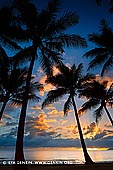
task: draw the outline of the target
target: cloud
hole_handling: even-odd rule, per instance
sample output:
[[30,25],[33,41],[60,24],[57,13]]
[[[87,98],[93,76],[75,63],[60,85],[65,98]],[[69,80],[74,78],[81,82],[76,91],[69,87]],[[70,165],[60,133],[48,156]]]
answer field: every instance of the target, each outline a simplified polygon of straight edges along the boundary
[[44,109],[48,111],[49,110],[55,110],[56,108],[51,104],[50,104]]
[[6,128],[8,126],[14,126],[18,124],[15,122],[6,122],[5,124]]
[[93,138],[96,134],[100,132],[100,128],[98,128],[97,124],[95,122],[91,122],[93,123],[90,123],[90,125],[83,128],[84,131],[87,131],[83,133],[85,134],[84,135],[90,138]]
[[13,118],[13,117],[6,113],[3,114],[3,118],[4,118],[8,120],[12,120]]
[[57,68],[55,67],[57,66],[53,66],[53,76],[58,75],[56,74],[60,73],[59,69]]
[[104,130],[104,132],[99,133],[94,136],[93,139],[94,140],[98,140],[103,139],[106,135],[107,134]]
[[[98,75],[97,74],[96,78],[98,81],[102,83],[104,81],[108,81],[107,88],[109,88],[113,82],[113,77],[107,76],[101,77]],[[109,73],[109,75],[110,75],[110,74]]]
[[5,125],[3,121],[1,119],[0,121],[0,126],[4,126]]
[[33,116],[29,116],[27,117],[26,126],[26,132],[27,136],[29,136],[31,138],[38,136],[50,136],[55,134],[56,132],[54,130],[54,126],[50,124],[54,124],[52,123],[56,122],[56,119],[49,119],[45,113],[40,113],[39,115],[35,117]]
[[34,105],[36,106],[33,106],[29,109],[34,110],[39,110],[40,112],[41,108],[39,105]]
[[[51,90],[56,88],[51,84],[50,83],[46,83],[47,76],[46,76],[41,68],[37,71],[40,73],[40,77],[38,73],[39,82],[44,85],[44,90],[42,91],[40,91],[40,95],[43,96],[44,96],[45,92],[49,92]],[[54,65],[53,67],[53,75],[55,75],[59,73],[58,67],[57,69]],[[36,77],[37,77],[37,76],[36,75]]]
[[47,113],[48,114],[50,118],[55,118],[64,116],[64,112],[63,111],[59,111],[55,109]]
[[[79,138],[65,138],[65,134],[63,137],[61,133],[58,133],[58,126],[57,129],[57,134],[53,128],[53,131],[48,131],[48,132],[44,130],[36,129],[32,128],[32,126],[28,126],[31,127],[32,133],[28,133],[24,138],[24,146],[35,147],[81,147]],[[113,136],[107,136],[107,132],[103,132],[105,131],[101,132],[99,133],[101,134],[96,135],[95,138],[91,139],[87,138],[85,140],[87,147],[106,148],[113,148]],[[17,128],[12,128],[11,131],[5,134],[0,135],[0,145],[3,146],[15,146],[17,130]],[[74,125],[66,128],[69,130],[70,129],[72,130],[74,127]],[[61,130],[61,127],[59,127],[59,130]],[[76,134],[72,134],[75,135],[76,137]],[[35,120],[36,119],[32,120],[35,121]],[[75,128],[76,130],[76,127]]]
[[51,90],[56,88],[51,84],[49,82],[48,84],[45,82],[47,78],[47,76],[45,75],[41,77],[39,82],[44,85],[44,90],[39,93],[41,94],[39,95],[44,96],[45,92],[49,92]]

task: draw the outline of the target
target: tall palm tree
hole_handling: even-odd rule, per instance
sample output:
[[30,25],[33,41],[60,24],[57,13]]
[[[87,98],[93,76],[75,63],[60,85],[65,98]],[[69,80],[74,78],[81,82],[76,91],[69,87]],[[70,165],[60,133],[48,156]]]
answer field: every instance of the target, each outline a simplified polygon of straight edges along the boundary
[[84,97],[84,96],[89,100],[84,103],[79,111],[79,113],[86,111],[89,109],[93,109],[94,107],[94,115],[96,118],[97,123],[102,116],[104,112],[104,109],[113,127],[113,120],[107,107],[108,105],[112,107],[113,103],[113,82],[109,88],[108,87],[108,83],[110,82],[106,81],[100,82],[96,80],[91,81],[93,82],[88,83],[87,82],[85,86],[84,87],[84,88],[79,91],[80,93],[80,97]]
[[71,68],[62,65],[60,69],[61,73],[60,73],[55,76],[53,76],[47,79],[47,82],[50,83],[56,87],[56,89],[54,90],[50,90],[47,95],[47,96],[42,105],[42,109],[43,108],[47,105],[51,103],[55,102],[60,98],[65,95],[68,94],[68,98],[64,105],[64,114],[67,115],[71,105],[73,106],[75,114],[75,116],[77,123],[79,133],[80,137],[80,139],[83,151],[86,163],[87,164],[92,164],[93,162],[89,155],[87,151],[86,145],[83,136],[82,131],[78,114],[77,109],[76,103],[75,100],[75,95],[77,95],[77,89],[80,88],[83,83],[91,79],[93,77],[90,75],[88,75],[84,77],[82,75],[82,71],[83,65],[81,64],[79,64],[77,68],[74,64]]
[[92,61],[89,64],[89,68],[87,69],[90,69],[103,64],[103,69],[102,67],[101,75],[102,75],[108,70],[112,67],[113,63],[113,32],[111,28],[110,28],[105,20],[102,20],[100,24],[100,33],[98,34],[99,33],[94,33],[89,35],[89,41],[93,42],[96,46],[95,48],[87,52],[84,56],[88,58],[91,58]]
[[57,15],[59,8],[60,1],[58,0],[52,0],[48,2],[47,8],[39,12],[36,8],[34,4],[28,0],[14,0],[13,8],[14,7],[16,8],[18,12],[25,29],[26,37],[30,39],[32,45],[25,49],[24,49],[14,57],[17,65],[18,62],[26,60],[24,59],[28,57],[30,62],[28,74],[26,82],[25,95],[23,99],[21,113],[19,123],[17,138],[16,147],[15,160],[24,160],[23,148],[24,126],[26,114],[28,100],[28,96],[31,78],[32,72],[34,65],[35,59],[39,59],[42,67],[47,74],[48,76],[52,75],[52,67],[54,63],[62,63],[62,59],[61,54],[63,54],[64,50],[64,46],[85,47],[86,47],[86,43],[84,39],[77,35],[72,34],[72,35],[64,33],[65,30],[71,26],[72,26],[78,23],[78,16],[73,12],[66,13],[62,16],[59,18]]

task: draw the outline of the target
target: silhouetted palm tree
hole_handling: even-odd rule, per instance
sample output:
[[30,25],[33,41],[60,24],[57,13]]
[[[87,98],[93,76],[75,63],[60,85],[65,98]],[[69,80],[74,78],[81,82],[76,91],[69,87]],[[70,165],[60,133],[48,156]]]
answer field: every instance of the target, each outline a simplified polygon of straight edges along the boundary
[[94,44],[95,42],[96,47],[93,49],[87,52],[84,56],[88,57],[86,58],[91,58],[92,60],[89,64],[89,69],[93,68],[99,65],[102,65],[103,63],[103,67],[101,73],[102,76],[105,72],[106,71],[112,67],[113,59],[113,33],[112,29],[108,26],[105,20],[102,20],[100,26],[100,34],[96,33],[90,34],[89,37],[89,41],[93,42]]
[[79,118],[77,111],[77,107],[76,105],[75,98],[74,98],[77,94],[78,87],[79,89],[83,83],[84,82],[88,81],[94,76],[88,75],[87,74],[84,78],[82,75],[82,71],[83,65],[81,64],[79,64],[77,68],[74,64],[71,68],[62,65],[62,66],[60,69],[61,73],[60,73],[55,76],[51,77],[47,79],[47,82],[50,83],[56,87],[56,89],[54,90],[50,90],[47,95],[47,96],[42,105],[42,109],[43,108],[47,105],[57,101],[58,99],[67,94],[68,94],[68,98],[64,105],[64,114],[67,115],[71,105],[72,106],[73,106],[75,114],[75,116],[77,123],[79,133],[80,137],[80,139],[83,151],[86,163],[87,164],[92,164],[93,162],[90,157],[87,151],[86,145],[84,140],[80,123]]
[[80,93],[80,97],[86,97],[88,101],[87,101],[84,103],[79,111],[79,113],[81,113],[88,110],[89,109],[93,109],[94,107],[94,115],[96,118],[97,123],[98,121],[102,116],[104,112],[104,109],[113,127],[113,120],[110,114],[108,108],[107,110],[107,105],[111,106],[112,108],[113,102],[113,83],[108,89],[108,83],[110,82],[106,81],[100,82],[96,80],[91,81],[93,82],[87,83],[86,84],[83,89],[79,91]]
[[[1,108],[0,115],[0,120],[1,120],[4,110],[6,106],[9,101],[13,104],[22,104],[22,102],[25,90],[25,84],[27,73],[27,69],[25,68],[22,69],[18,68],[17,69],[12,66],[10,62],[10,57],[9,59],[7,55],[1,46],[0,51],[1,49],[0,68],[0,102],[4,103],[3,104]],[[38,101],[39,99],[39,97],[35,95],[36,94],[32,92],[35,90],[35,91],[40,88],[41,88],[41,85],[37,82],[30,84],[30,94],[29,92],[28,97],[29,101],[30,99],[34,100],[34,99]]]
[[[10,70],[10,73],[6,73],[8,74],[3,76],[5,77],[1,79],[0,86],[0,102],[4,103],[3,104],[0,112],[0,120],[1,120],[3,113],[7,103],[9,102],[7,101],[11,101],[15,100],[15,103],[17,99],[17,102],[19,102],[19,99],[21,103],[21,100],[19,98],[19,94],[20,92],[18,91],[22,90],[22,85],[25,84],[24,76],[25,74],[25,70],[17,69],[13,70]],[[15,98],[17,98],[18,95],[18,99]]]
[[19,53],[14,57],[16,62],[17,63],[18,63],[25,60],[25,58],[29,58],[30,64],[27,78],[26,82],[25,95],[23,99],[21,112],[17,137],[15,159],[18,160],[24,160],[23,147],[24,125],[26,114],[28,100],[28,96],[31,78],[33,68],[35,60],[38,58],[40,60],[41,64],[42,67],[47,74],[48,76],[52,75],[52,67],[54,63],[62,63],[62,59],[61,54],[63,54],[64,50],[64,46],[85,47],[86,47],[86,43],[84,39],[77,35],[72,34],[72,35],[64,33],[65,30],[71,26],[72,26],[78,23],[78,16],[73,12],[66,13],[62,16],[60,18],[56,15],[58,14],[60,1],[58,0],[52,0],[48,2],[48,7],[40,12],[36,9],[36,8],[34,4],[28,0],[14,0],[14,5],[13,5],[17,10],[18,12],[25,29],[26,37],[30,40],[32,45],[25,49]]

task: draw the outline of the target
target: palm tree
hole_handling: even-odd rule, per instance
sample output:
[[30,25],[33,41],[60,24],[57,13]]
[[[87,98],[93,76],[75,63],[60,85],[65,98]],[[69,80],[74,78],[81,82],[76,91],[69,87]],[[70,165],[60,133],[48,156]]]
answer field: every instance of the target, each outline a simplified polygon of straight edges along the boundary
[[84,103],[79,111],[79,113],[81,113],[88,110],[89,109],[93,109],[94,107],[95,111],[94,109],[94,114],[96,118],[96,121],[97,123],[102,116],[104,112],[104,109],[113,127],[113,120],[111,116],[107,107],[108,105],[112,107],[113,101],[113,82],[109,88],[108,87],[108,83],[110,82],[106,81],[100,82],[96,80],[91,81],[93,82],[87,83],[86,84],[83,89],[79,90],[80,93],[80,97],[84,97],[84,96],[89,100]]
[[[10,59],[7,55],[4,49],[0,46],[0,52],[1,56],[0,61],[0,102],[2,102],[3,103],[0,111],[0,120],[1,120],[4,110],[6,106],[9,101],[13,104],[18,104],[19,106],[22,102],[25,90],[25,83],[28,69],[26,68],[16,68],[11,64]],[[39,101],[39,97],[35,95],[34,91],[36,91],[38,89],[42,90],[43,88],[41,84],[37,82],[32,83],[30,85],[30,93],[28,95],[28,99],[31,100],[31,99],[34,100]]]
[[90,41],[94,43],[95,43],[96,47],[93,49],[87,52],[84,56],[88,58],[91,58],[92,61],[89,64],[89,68],[87,69],[90,69],[102,64],[103,64],[103,67],[101,73],[102,76],[105,72],[106,71],[112,67],[113,59],[113,32],[112,30],[108,25],[105,20],[102,20],[100,24],[100,34],[96,33],[94,33],[89,35],[89,41]]
[[58,19],[57,13],[58,13],[60,1],[58,0],[51,0],[48,4],[47,8],[41,11],[42,12],[37,11],[35,5],[28,0],[14,0],[13,8],[14,7],[16,8],[18,12],[25,29],[25,34],[27,38],[31,41],[32,45],[27,48],[24,49],[16,55],[15,56],[14,58],[17,65],[21,59],[22,63],[25,59],[25,58],[29,59],[30,62],[28,74],[26,82],[25,93],[22,104],[22,106],[19,123],[16,146],[15,160],[24,160],[23,148],[24,126],[26,114],[28,99],[28,95],[29,91],[32,72],[34,65],[35,60],[38,59],[40,60],[42,67],[47,74],[48,76],[52,75],[52,67],[54,63],[62,63],[62,59],[61,55],[63,54],[64,50],[64,46],[85,47],[86,47],[86,43],[84,39],[77,35],[72,34],[72,35],[64,33],[65,30],[71,26],[72,26],[78,23],[78,16],[73,12],[66,13]]
[[67,115],[71,105],[73,106],[75,114],[75,116],[77,123],[79,133],[80,137],[80,139],[83,151],[86,163],[87,164],[92,164],[93,162],[89,155],[87,151],[86,145],[84,140],[80,123],[79,118],[77,111],[77,108],[74,96],[77,95],[77,89],[85,82],[91,79],[93,77],[90,75],[86,75],[84,78],[82,75],[82,71],[83,65],[81,64],[79,64],[77,68],[74,64],[71,68],[62,65],[62,66],[60,69],[61,73],[60,73],[55,76],[53,76],[47,79],[47,82],[50,83],[56,87],[56,89],[48,92],[47,96],[42,105],[42,109],[43,108],[47,105],[57,101],[58,99],[67,94],[68,94],[68,98],[64,105],[64,115]]
[[[26,68],[22,69],[18,68],[19,69],[13,69],[13,70],[5,68],[5,63],[2,65],[3,69],[0,67],[1,68],[0,75],[0,102],[2,102],[3,103],[0,111],[0,120],[1,120],[3,113],[8,102],[12,103],[13,104],[21,105],[22,103],[23,98],[25,90],[25,82],[27,73],[27,69]],[[36,89],[41,89],[42,85],[37,82],[30,84],[30,91],[28,95],[28,99],[30,100],[34,100],[39,101],[39,97],[35,95],[34,91],[38,90]]]

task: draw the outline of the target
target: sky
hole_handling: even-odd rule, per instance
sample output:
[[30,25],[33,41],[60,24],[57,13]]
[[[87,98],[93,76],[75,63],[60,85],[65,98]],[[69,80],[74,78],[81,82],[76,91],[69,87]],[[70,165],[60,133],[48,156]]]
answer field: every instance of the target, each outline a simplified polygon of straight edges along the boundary
[[[70,109],[68,116],[64,116],[63,110],[63,105],[66,100],[66,96],[62,98],[57,102],[48,106],[42,110],[41,105],[44,98],[48,91],[53,88],[50,84],[48,85],[45,84],[44,89],[44,93],[39,94],[42,99],[39,103],[29,103],[27,113],[25,131],[25,136],[24,140],[25,142],[25,146],[34,147],[63,147],[63,146],[67,147],[71,146],[76,147],[80,147],[80,143],[78,131],[76,121],[74,115],[73,108]],[[105,18],[108,22],[111,27],[113,26],[112,22],[113,14],[109,14],[108,11],[109,6],[108,4],[108,0],[104,0],[104,2],[101,7],[97,6],[95,0],[61,0],[61,13],[67,11],[75,11],[79,16],[79,23],[73,27],[68,30],[69,33],[74,33],[78,34],[83,37],[87,40],[88,34],[99,31],[99,23],[101,19]],[[105,113],[98,125],[95,123],[95,119],[93,116],[93,110],[86,112],[86,114],[81,116],[80,119],[86,144],[89,147],[104,148],[108,148],[113,149],[113,129]],[[0,123],[0,146],[14,146],[16,138],[18,122],[21,107],[15,106],[11,106],[9,102],[4,113],[3,119]],[[86,72],[89,60],[82,57],[84,53],[91,49],[95,47],[95,45],[88,42],[88,47],[84,49],[82,48],[78,48],[74,49],[70,48],[69,49],[65,48],[65,52],[63,57],[66,64],[71,65],[74,63],[77,65],[82,62],[84,65],[84,71]],[[45,83],[46,77],[41,67],[36,62],[33,73],[36,80],[38,79],[41,83]],[[39,10],[46,6],[48,0],[33,0],[33,1]],[[76,98],[77,108],[79,109],[83,102],[85,102],[85,99],[80,99]],[[93,73],[98,74],[99,79],[101,79],[99,75],[102,67],[92,70]],[[10,4],[11,0],[0,1],[0,6]],[[109,73],[103,78],[113,82],[112,78]],[[58,74],[58,69],[54,68],[54,74]],[[111,114],[113,111],[110,107]]]

